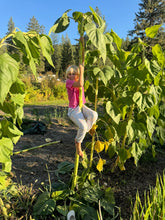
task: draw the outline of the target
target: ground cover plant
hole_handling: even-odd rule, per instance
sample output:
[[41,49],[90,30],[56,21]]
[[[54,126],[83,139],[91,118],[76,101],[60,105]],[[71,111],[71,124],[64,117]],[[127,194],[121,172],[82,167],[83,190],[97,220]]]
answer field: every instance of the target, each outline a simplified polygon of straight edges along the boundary
[[[115,161],[111,169],[113,173],[118,166],[121,170],[125,170],[125,163],[133,156],[135,165],[137,165],[140,158],[150,146],[154,155],[156,144],[163,145],[165,140],[165,128],[164,120],[165,116],[164,97],[165,92],[164,63],[165,62],[164,53],[158,44],[152,46],[152,59],[148,60],[145,54],[146,47],[151,46],[145,44],[139,38],[139,42],[132,47],[131,51],[124,51],[121,47],[122,40],[112,29],[110,33],[104,33],[105,27],[105,21],[90,7],[91,11],[86,13],[76,12],[72,13],[73,19],[77,22],[80,35],[82,38],[86,33],[87,37],[87,43],[80,45],[80,53],[87,52],[84,57],[87,71],[86,74],[87,79],[85,89],[88,98],[94,105],[96,111],[100,99],[103,104],[103,111],[97,123],[91,132],[92,138],[92,142],[87,143],[87,147],[90,148],[90,153],[85,155],[82,165],[78,170],[79,159],[76,153],[74,171],[68,184],[55,184],[54,187],[50,180],[48,185],[40,195],[34,206],[31,216],[37,219],[54,218],[61,219],[65,218],[67,213],[70,209],[74,209],[79,219],[114,219],[116,214],[114,210],[115,205],[114,198],[111,187],[106,187],[100,186],[99,182],[95,179],[94,166],[96,163],[96,169],[101,173],[106,162],[102,155],[103,151],[107,152],[110,158],[114,157]],[[13,151],[13,145],[17,143],[22,133],[15,125],[21,126],[23,115],[23,110],[25,91],[24,84],[18,77],[20,58],[14,54],[10,55],[5,53],[0,56],[1,69],[0,88],[0,108],[3,113],[0,123],[1,129],[0,149],[1,151],[0,162],[2,166],[0,174],[0,189],[5,190],[12,184],[9,175],[12,163],[11,158]],[[6,39],[12,36],[14,45],[23,52],[23,61],[30,66],[34,74],[36,74],[35,62],[39,62],[39,51],[40,49],[51,65],[53,65],[51,59],[52,46],[49,37],[31,32],[29,33],[23,33],[15,30],[12,34],[1,40],[1,47]],[[70,19],[68,14],[71,10],[67,10],[55,23],[50,32],[58,33],[65,30],[69,25]],[[160,24],[146,29],[146,36],[152,38],[159,32]],[[71,171],[72,165],[65,162],[63,165],[59,166],[56,174]],[[4,218],[8,217],[7,210],[1,198],[0,203]],[[93,157],[94,149],[99,154],[95,161]],[[106,66],[106,60],[108,59],[112,62],[112,66]],[[8,80],[6,84],[6,77]]]

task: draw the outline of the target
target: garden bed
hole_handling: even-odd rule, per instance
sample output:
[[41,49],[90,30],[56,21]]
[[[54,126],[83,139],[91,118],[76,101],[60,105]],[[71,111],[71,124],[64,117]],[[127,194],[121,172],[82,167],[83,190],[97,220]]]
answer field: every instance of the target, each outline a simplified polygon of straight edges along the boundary
[[[47,117],[47,121],[49,121],[45,134],[27,134],[21,137],[14,149],[14,153],[20,150],[37,146],[47,143],[47,142],[60,141],[60,143],[54,144],[12,156],[13,166],[12,171],[14,174],[14,180],[23,185],[27,185],[34,184],[34,189],[38,189],[44,181],[48,185],[48,173],[46,166],[47,164],[52,183],[57,181],[57,177],[55,174],[58,164],[64,161],[74,162],[75,153],[74,138],[76,134],[76,127],[68,121],[61,118],[56,119],[53,117]],[[97,173],[101,183],[108,187],[112,187],[114,192],[116,206],[121,209],[121,217],[125,220],[130,219],[131,209],[131,203],[135,201],[137,189],[142,199],[144,190],[148,190],[150,186],[155,186],[156,178],[156,174],[158,173],[162,174],[165,167],[165,150],[161,149],[161,152],[157,153],[154,159],[150,153],[148,153],[144,156],[137,167],[134,164],[133,160],[131,158],[126,164],[126,171],[121,171],[117,168],[114,173],[111,173],[111,166],[113,165],[114,159],[107,159],[107,163],[102,174]],[[30,107],[25,107],[25,118],[30,118],[35,121],[37,115],[34,115],[35,109],[37,109],[38,113],[42,113],[39,120],[43,119],[41,116],[46,116],[45,112],[48,112],[48,107],[43,107],[35,106]],[[87,133],[83,145],[84,146],[85,142],[91,140],[91,136]],[[62,175],[63,181],[68,181],[68,175]]]

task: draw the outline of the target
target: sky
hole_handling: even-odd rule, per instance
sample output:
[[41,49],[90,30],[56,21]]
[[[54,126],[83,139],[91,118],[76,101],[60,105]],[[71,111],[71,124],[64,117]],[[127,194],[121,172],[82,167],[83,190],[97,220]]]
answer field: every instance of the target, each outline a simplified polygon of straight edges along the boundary
[[[0,39],[7,35],[6,34],[8,30],[8,23],[11,17],[12,17],[15,27],[19,28],[21,31],[25,32],[28,24],[33,16],[37,19],[39,24],[45,27],[46,34],[48,34],[50,29],[54,23],[66,10],[71,9],[71,10],[68,14],[71,18],[74,11],[79,11],[84,13],[90,11],[89,5],[94,9],[98,7],[101,13],[105,18],[107,26],[107,30],[111,32],[111,28],[120,38],[126,38],[129,30],[134,29],[134,25],[135,13],[139,12],[139,3],[141,3],[141,0],[79,0],[19,0],[11,0],[3,1],[5,0],[0,0],[1,5],[0,22]],[[77,41],[74,40],[79,38],[77,28],[77,24],[72,20],[69,26],[66,31],[61,34],[57,36],[60,43],[62,34],[65,36],[67,34],[73,44]]]

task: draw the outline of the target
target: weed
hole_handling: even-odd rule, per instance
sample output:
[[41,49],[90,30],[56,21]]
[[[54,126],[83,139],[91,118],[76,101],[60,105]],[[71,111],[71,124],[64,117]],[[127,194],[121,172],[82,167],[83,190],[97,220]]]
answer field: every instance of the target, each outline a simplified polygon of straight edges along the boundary
[[31,214],[33,205],[37,197],[37,193],[34,189],[34,185],[32,184],[29,186],[24,185],[20,184],[12,184],[9,188],[3,191],[1,191],[1,198],[0,205],[1,209],[0,212],[0,216],[3,216],[5,220],[10,218],[13,219],[17,218],[22,219],[27,219],[27,220],[31,218]]
[[150,186],[149,192],[144,191],[144,203],[142,204],[140,197],[138,191],[136,195],[136,200],[134,204],[133,211],[131,219],[136,220],[140,219],[141,220],[145,220],[152,219],[157,220],[161,219],[165,219],[165,172],[164,170],[162,178],[160,174],[157,174],[156,183],[156,184],[155,188],[151,187]]

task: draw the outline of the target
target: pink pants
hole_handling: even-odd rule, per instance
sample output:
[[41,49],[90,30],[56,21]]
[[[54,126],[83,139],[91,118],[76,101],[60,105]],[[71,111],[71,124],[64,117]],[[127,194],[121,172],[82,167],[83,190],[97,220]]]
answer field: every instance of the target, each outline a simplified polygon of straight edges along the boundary
[[83,105],[82,110],[78,105],[77,107],[73,109],[74,108],[69,108],[68,111],[68,115],[71,120],[77,125],[78,129],[77,134],[75,139],[78,143],[82,143],[83,140],[87,132],[91,129],[93,125],[96,121],[98,117],[98,116],[97,112],[94,111],[87,107],[88,106]]

